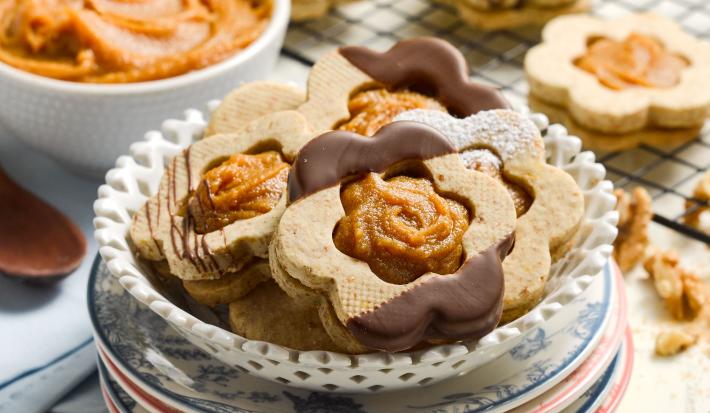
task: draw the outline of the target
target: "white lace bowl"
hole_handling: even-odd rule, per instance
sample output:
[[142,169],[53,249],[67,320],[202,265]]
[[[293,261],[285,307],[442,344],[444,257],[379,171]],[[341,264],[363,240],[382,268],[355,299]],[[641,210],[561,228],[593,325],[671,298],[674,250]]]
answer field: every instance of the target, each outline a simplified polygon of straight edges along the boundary
[[206,123],[203,112],[192,109],[185,112],[185,120],[168,120],[163,125],[162,132],[153,131],[146,134],[145,140],[131,145],[130,156],[121,156],[106,176],[106,184],[99,187],[99,199],[94,203],[96,236],[100,249],[100,253],[111,272],[134,297],[152,309],[195,345],[229,365],[246,370],[257,376],[292,386],[323,391],[354,392],[371,392],[423,386],[475,369],[508,351],[536,326],[552,317],[585,289],[602,269],[612,250],[611,243],[616,235],[617,216],[611,182],[604,180],[605,170],[591,152],[580,152],[580,139],[568,136],[565,128],[559,125],[549,126],[545,115],[528,114],[545,136],[548,162],[565,170],[574,178],[584,193],[586,210],[575,245],[565,256],[553,265],[544,298],[533,310],[508,324],[500,327],[478,341],[441,345],[414,352],[349,355],[324,351],[298,351],[270,343],[250,340],[200,320],[172,303],[152,286],[147,275],[142,272],[129,245],[128,236],[132,216],[157,189],[167,161],[196,139],[200,138]]
[[0,121],[17,137],[68,167],[83,174],[100,177],[113,165],[117,157],[126,152],[130,144],[140,139],[146,131],[158,127],[165,118],[179,116],[185,108],[218,96],[224,96],[241,82],[265,78],[274,66],[282,45],[290,13],[290,0],[274,0],[271,20],[261,35],[245,49],[217,64],[175,77],[154,81],[120,84],[94,84],[70,82],[38,76],[0,63]]

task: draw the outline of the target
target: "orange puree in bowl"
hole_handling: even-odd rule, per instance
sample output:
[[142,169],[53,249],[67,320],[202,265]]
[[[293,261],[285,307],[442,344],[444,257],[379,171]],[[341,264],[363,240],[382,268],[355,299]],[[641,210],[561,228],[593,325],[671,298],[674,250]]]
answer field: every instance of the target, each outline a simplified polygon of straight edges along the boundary
[[681,70],[688,66],[687,62],[681,57],[668,52],[663,45],[656,40],[642,34],[632,33],[623,42],[604,38],[595,40],[590,44],[586,53],[575,62],[578,67],[595,75],[602,84],[612,89],[620,90],[635,86],[654,87],[661,88],[674,86],[679,82]]
[[247,46],[259,36],[268,22],[271,12],[271,0],[0,0],[0,61],[25,71],[52,78],[82,82],[107,83],[120,83],[146,81],[176,76],[220,62]]

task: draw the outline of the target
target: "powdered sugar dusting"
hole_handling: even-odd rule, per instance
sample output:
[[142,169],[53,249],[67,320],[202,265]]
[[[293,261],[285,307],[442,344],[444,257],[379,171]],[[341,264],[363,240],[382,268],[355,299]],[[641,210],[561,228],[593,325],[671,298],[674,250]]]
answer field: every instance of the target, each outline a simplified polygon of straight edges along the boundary
[[[544,156],[544,147],[538,129],[534,123],[522,115],[512,111],[501,110],[483,111],[463,119],[458,119],[446,113],[437,111],[419,109],[405,112],[395,117],[394,121],[407,120],[427,124],[445,135],[459,151],[473,147],[490,147],[504,162],[519,156],[527,156],[539,157]],[[469,155],[473,156],[484,156],[482,155]]]
[[502,165],[500,158],[490,151],[486,149],[474,149],[472,150],[467,150],[460,153],[460,156],[464,163],[468,167],[472,167],[475,169],[491,167],[493,168],[500,169]]

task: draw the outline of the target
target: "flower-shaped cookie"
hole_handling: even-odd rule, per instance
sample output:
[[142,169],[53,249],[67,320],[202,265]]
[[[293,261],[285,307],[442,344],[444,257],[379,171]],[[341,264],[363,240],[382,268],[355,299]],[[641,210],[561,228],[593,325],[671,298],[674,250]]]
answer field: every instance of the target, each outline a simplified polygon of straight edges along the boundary
[[670,129],[695,128],[703,124],[710,111],[710,44],[703,42],[684,32],[671,20],[649,14],[628,15],[616,20],[606,21],[590,16],[565,16],[550,22],[543,31],[543,43],[531,49],[525,58],[525,67],[532,96],[545,102],[565,108],[579,125],[590,130],[611,134],[622,134],[642,131],[654,128]]
[[497,30],[532,25],[540,25],[560,15],[585,12],[590,9],[592,0],[454,0],[455,4],[463,21],[470,25],[483,30]]
[[485,111],[463,119],[457,119],[447,114],[435,111],[416,110],[400,114],[396,119],[419,122],[432,127],[448,138],[465,159],[482,157],[475,152],[486,149],[498,158],[497,168],[501,168],[504,177],[523,188],[532,197],[532,202],[524,213],[518,217],[515,230],[516,241],[512,252],[503,262],[506,286],[503,306],[503,321],[509,321],[526,312],[541,299],[550,269],[551,253],[564,246],[574,235],[583,216],[584,200],[581,191],[571,176],[564,171],[545,162],[544,144],[538,129],[530,120],[514,111],[506,110]]
[[[428,126],[412,122],[396,122],[382,128],[372,139],[346,131],[329,132],[312,140],[300,152],[289,176],[289,202],[270,247],[270,260],[274,279],[293,297],[319,295],[323,301],[320,312],[324,326],[335,343],[351,351],[370,349],[393,351],[403,350],[429,340],[453,340],[481,337],[496,327],[500,316],[503,291],[503,275],[501,263],[512,245],[516,211],[504,187],[486,175],[466,168],[449,140]],[[383,266],[397,267],[406,278],[387,278],[381,270]],[[421,268],[402,267],[404,255],[405,263],[418,262]],[[372,191],[379,192],[360,199],[359,195]],[[360,245],[351,246],[345,245],[351,241]],[[444,275],[432,271],[453,272]],[[450,246],[443,250],[438,243]]]
[[301,21],[323,17],[328,12],[335,2],[334,0],[292,0],[291,5],[291,21]]
[[264,258],[268,257],[268,243],[286,205],[285,188],[289,166],[299,150],[312,136],[305,119],[297,111],[282,111],[259,118],[237,133],[216,135],[193,144],[169,162],[158,191],[133,218],[130,236],[143,257],[155,260],[166,259],[172,274],[184,280],[211,280],[239,270],[254,257]]
[[[433,38],[420,38],[398,42],[388,52],[381,53],[359,46],[342,47],[320,59],[311,70],[308,81],[307,101],[298,109],[308,120],[315,132],[322,132],[335,129],[368,111],[377,114],[390,113],[390,119],[381,115],[378,119],[381,124],[389,123],[391,117],[402,111],[418,108],[431,108],[439,106],[458,116],[467,116],[483,110],[509,107],[508,103],[496,89],[470,81],[465,59],[457,49],[445,41]],[[382,88],[389,94],[406,94],[405,96],[383,97],[376,96],[370,99],[372,105],[364,108],[358,106],[359,92]]]
[[218,106],[212,113],[205,132],[206,137],[218,134],[237,132],[259,117],[279,111],[295,109],[305,101],[305,92],[298,87],[289,84],[270,81],[256,81],[243,84],[224,97]]

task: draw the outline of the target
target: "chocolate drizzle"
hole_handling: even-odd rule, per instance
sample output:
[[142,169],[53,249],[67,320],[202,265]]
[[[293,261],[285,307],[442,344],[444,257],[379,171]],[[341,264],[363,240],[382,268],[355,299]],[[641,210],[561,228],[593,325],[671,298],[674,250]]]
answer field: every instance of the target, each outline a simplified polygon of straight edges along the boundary
[[312,140],[302,148],[294,162],[288,178],[288,189],[289,203],[326,188],[337,184],[346,177],[367,172],[380,172],[400,161],[411,159],[424,160],[443,155],[457,152],[450,142],[442,135],[434,129],[421,123],[404,121],[392,123],[383,127],[371,138],[347,131],[333,131],[323,134]]
[[483,110],[498,109],[506,109],[510,107],[508,103],[497,89],[470,81],[468,75],[468,67],[461,53],[449,43],[435,38],[426,37],[399,42],[384,54],[359,46],[348,46],[339,48],[339,53],[355,66],[369,76],[391,88],[422,88],[433,92],[433,96],[448,108],[451,113],[459,117],[465,117]]
[[371,311],[350,319],[347,324],[349,331],[364,345],[370,348],[391,352],[406,350],[425,340],[455,340],[480,338],[494,329],[501,317],[504,288],[504,280],[502,262],[512,248],[514,240],[513,232],[496,244],[474,256],[468,258],[456,273],[431,278],[393,298]]

